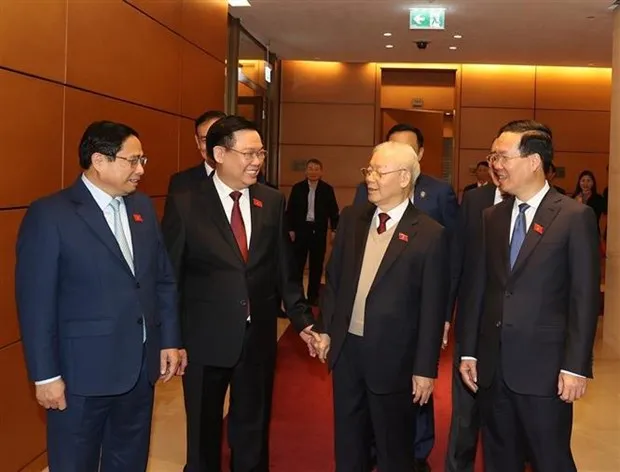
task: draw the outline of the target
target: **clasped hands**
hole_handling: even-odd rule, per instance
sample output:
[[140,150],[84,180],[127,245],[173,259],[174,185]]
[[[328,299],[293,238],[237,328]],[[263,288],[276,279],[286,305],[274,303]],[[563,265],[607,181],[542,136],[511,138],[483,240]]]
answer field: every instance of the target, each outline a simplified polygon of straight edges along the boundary
[[300,336],[307,346],[310,357],[318,357],[321,362],[325,364],[330,347],[330,336],[324,333],[318,333],[312,330],[313,325],[310,325],[300,332]]

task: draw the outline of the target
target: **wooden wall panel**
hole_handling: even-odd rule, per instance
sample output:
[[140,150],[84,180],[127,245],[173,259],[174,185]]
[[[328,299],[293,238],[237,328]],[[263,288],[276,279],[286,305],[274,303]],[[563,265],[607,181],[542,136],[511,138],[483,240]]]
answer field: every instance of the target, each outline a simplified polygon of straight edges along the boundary
[[130,101],[177,113],[179,106],[179,96],[181,44],[183,40],[170,31],[150,19],[141,12],[122,2],[110,2],[70,0],[68,15],[67,82],[72,85]]
[[0,391],[0,416],[3,425],[0,429],[0,456],[2,460],[1,466],[3,471],[12,472],[20,470],[46,450],[45,435],[45,418],[44,410],[34,401],[34,389],[27,377],[21,343],[17,342],[0,350],[0,363],[3,367],[3,387]]
[[412,100],[415,98],[421,98],[424,104],[421,108],[429,110],[439,110],[450,111],[455,108],[455,92],[454,87],[409,86],[403,85],[383,85],[381,88],[381,108],[408,109],[412,109]]
[[585,111],[536,110],[536,119],[550,127],[553,133],[554,147],[556,151],[609,153],[610,136],[610,112]]
[[194,121],[180,117],[179,156],[179,171],[196,165],[203,161],[198,149],[194,137],[195,134],[194,129]]
[[196,118],[205,111],[210,109],[223,110],[224,106],[224,96],[221,92],[225,87],[225,66],[190,43],[183,42],[182,49],[182,69],[179,93],[181,97],[181,114],[192,118]]
[[187,0],[183,0],[182,17],[182,27],[180,32],[183,36],[209,53],[224,64],[227,54],[228,22],[228,5],[227,0],[211,0],[205,1]]
[[593,172],[596,178],[598,192],[601,193],[608,184],[608,174],[606,168],[608,164],[608,153],[586,153],[564,152],[556,152],[554,158],[554,164],[558,167],[565,167],[565,178],[555,178],[554,184],[561,186],[570,194],[574,192],[579,174],[584,170],[589,170]]
[[164,1],[148,0],[122,0],[131,5],[175,31],[181,31],[182,17],[182,12],[183,0],[168,0]]
[[0,7],[0,66],[6,67],[63,82],[65,71],[65,37],[67,0],[60,0],[54,1],[42,0],[14,1],[2,1]]
[[296,171],[292,168],[294,161],[303,161],[313,158],[317,158],[323,163],[324,173],[324,180],[335,187],[344,186],[356,186],[363,178],[359,169],[367,166],[374,147],[332,146],[290,145],[282,145],[280,151],[280,185],[292,185],[305,178],[304,171]]
[[536,108],[542,109],[601,111],[611,111],[611,70],[598,68],[558,67],[545,67],[537,66],[536,71]]
[[375,104],[376,68],[374,64],[350,64],[326,62],[298,61],[283,61],[281,97],[282,102],[323,103],[362,104]]
[[535,92],[535,74],[536,68],[532,66],[477,65],[464,64],[462,68],[461,101],[461,107],[527,108],[534,108]]
[[18,340],[20,336],[19,331],[16,311],[14,281],[15,247],[19,226],[26,211],[23,210],[0,211],[0,226],[3,230],[0,233],[0,260],[4,261],[0,268],[0,327],[0,347],[5,346]]
[[520,119],[534,119],[534,109],[488,108],[461,108],[460,124],[461,122],[460,145],[460,149],[490,149],[492,142],[496,135],[499,128],[510,121]]
[[0,141],[3,145],[0,160],[3,170],[0,174],[0,208],[12,207],[28,205],[34,199],[61,188],[62,139],[63,127],[63,86],[6,71],[0,69],[0,110],[2,110],[2,126],[0,126]]
[[280,142],[284,144],[302,144],[368,146],[373,146],[375,111],[374,105],[309,104],[305,103],[283,103],[281,109],[281,121]]
[[169,177],[178,167],[178,118],[172,115],[147,109],[120,101],[72,89],[67,89],[66,98],[65,166],[64,171],[64,186],[71,185],[80,172],[77,150],[83,132],[92,121],[106,119],[122,122],[132,127],[139,133],[145,155],[149,157],[144,176],[140,184],[140,190],[151,195],[162,195],[166,193]]

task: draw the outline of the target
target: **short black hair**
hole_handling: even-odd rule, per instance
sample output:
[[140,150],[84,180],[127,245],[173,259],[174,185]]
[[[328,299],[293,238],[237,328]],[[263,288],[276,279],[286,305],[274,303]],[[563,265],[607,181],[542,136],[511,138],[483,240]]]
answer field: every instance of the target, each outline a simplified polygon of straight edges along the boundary
[[315,164],[319,166],[322,170],[323,167],[323,165],[322,162],[318,159],[314,158],[310,158],[306,163],[306,168],[311,164]]
[[256,131],[260,137],[261,133],[255,123],[241,116],[233,115],[228,115],[214,123],[209,130],[206,137],[206,151],[208,156],[213,157],[213,151],[216,146],[222,146],[230,149],[234,147],[235,143],[235,139],[234,134],[239,131],[248,130]]
[[210,110],[203,113],[198,117],[194,121],[195,132],[197,133],[199,126],[206,122],[213,120],[222,118],[226,116],[226,113],[218,110]]
[[479,161],[476,166],[476,168],[480,167],[481,166],[489,168],[489,163],[485,160],[483,161]]
[[551,172],[556,173],[556,166],[552,163],[550,163],[548,167],[548,168],[547,172]]
[[553,138],[551,129],[547,126],[541,123],[534,120],[514,120],[501,127],[498,132],[496,137],[498,137],[503,133],[507,132],[518,133],[523,133],[529,131],[537,131],[542,132],[548,134],[550,138]]
[[388,132],[386,136],[386,141],[389,141],[390,137],[394,134],[398,132],[410,132],[416,134],[418,144],[420,148],[424,147],[424,137],[421,130],[406,123],[400,123],[393,126]]
[[138,133],[132,128],[125,124],[109,121],[97,121],[90,124],[84,132],[79,145],[79,163],[81,168],[85,170],[89,169],[92,164],[92,154],[99,153],[108,156],[115,156],[120,150],[124,142],[131,136],[139,137]]

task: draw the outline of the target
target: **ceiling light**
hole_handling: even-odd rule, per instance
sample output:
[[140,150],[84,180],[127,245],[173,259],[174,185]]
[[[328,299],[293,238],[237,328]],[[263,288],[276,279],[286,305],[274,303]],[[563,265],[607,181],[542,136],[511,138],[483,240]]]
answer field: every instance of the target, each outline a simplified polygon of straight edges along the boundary
[[387,44],[385,47],[389,49],[393,48],[395,47],[391,44]]
[[230,7],[250,7],[251,5],[249,1],[250,0],[228,0],[228,3]]
[[450,46],[449,49],[452,50],[457,50],[457,47],[455,46]]
[[458,34],[456,34],[452,37],[455,39],[462,39],[462,35]]
[[382,35],[386,37],[391,37],[392,35],[392,33],[387,32]]

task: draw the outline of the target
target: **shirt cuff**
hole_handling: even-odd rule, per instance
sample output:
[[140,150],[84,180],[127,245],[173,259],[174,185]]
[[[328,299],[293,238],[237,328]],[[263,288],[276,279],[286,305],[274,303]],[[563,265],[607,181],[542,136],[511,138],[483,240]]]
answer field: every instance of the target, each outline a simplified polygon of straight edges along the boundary
[[49,379],[38,381],[35,382],[35,385],[43,385],[48,384],[61,379],[61,376],[57,376]]
[[574,376],[580,378],[586,378],[585,376],[578,374],[565,370],[562,369],[560,372],[563,373]]
[[469,360],[477,361],[477,358],[469,356],[462,356],[460,361]]

